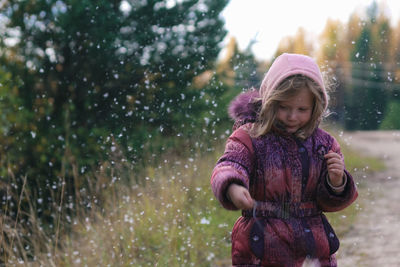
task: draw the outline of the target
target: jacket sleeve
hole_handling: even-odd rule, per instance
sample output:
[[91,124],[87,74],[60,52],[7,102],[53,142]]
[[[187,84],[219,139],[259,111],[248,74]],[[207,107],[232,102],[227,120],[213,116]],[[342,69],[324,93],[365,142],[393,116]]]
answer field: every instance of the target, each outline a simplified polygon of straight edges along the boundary
[[[325,164],[325,166],[321,173],[321,175],[319,179],[319,183],[317,191],[317,202],[322,211],[333,212],[341,210],[347,207],[353,203],[356,199],[358,195],[357,189],[353,178],[351,174],[345,169],[343,174],[347,176],[347,181],[343,192],[339,193],[334,192],[330,185],[328,184],[327,179],[328,172]],[[344,160],[343,156],[340,150],[340,146],[336,139],[332,137],[333,139],[331,150],[341,155],[343,161]]]
[[230,184],[235,183],[243,186],[249,189],[249,178],[253,168],[254,152],[251,139],[247,132],[241,128],[239,128],[228,138],[223,156],[219,159],[212,173],[211,180],[211,185],[213,193],[224,208],[231,210],[238,210],[227,197],[227,190]]

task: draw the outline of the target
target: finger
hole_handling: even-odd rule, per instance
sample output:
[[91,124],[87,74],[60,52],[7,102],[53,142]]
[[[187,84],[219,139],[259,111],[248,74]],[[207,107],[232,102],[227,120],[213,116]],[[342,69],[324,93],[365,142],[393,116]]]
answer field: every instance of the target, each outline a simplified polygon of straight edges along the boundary
[[326,157],[330,157],[337,156],[335,157],[340,157],[342,156],[338,153],[331,150],[324,155]]
[[339,169],[333,169],[328,171],[330,177],[332,175],[338,176],[342,176],[343,174],[343,170]]
[[254,203],[254,202],[249,192],[247,191],[245,191],[244,194],[246,207],[249,209],[251,209],[253,207]]
[[332,166],[337,166],[344,167],[344,163],[340,160],[330,160],[328,161],[327,162],[327,166],[328,168]]
[[328,163],[332,162],[336,162],[339,163],[344,164],[343,158],[339,156],[337,158],[336,156],[334,157],[326,158],[326,162]]
[[245,200],[244,202],[243,198],[239,197],[241,198],[238,199],[234,202],[235,206],[239,209],[247,209],[246,207]]
[[231,200],[233,201],[235,206],[239,209],[248,209],[248,205],[249,206],[247,202],[246,192],[247,190],[246,191],[242,191]]
[[341,156],[339,154],[335,153],[327,153],[329,154],[325,154],[324,157],[326,159],[331,159],[335,158],[337,159],[341,159]]
[[337,168],[344,169],[344,165],[340,162],[328,162],[327,167],[330,168]]
[[330,155],[336,153],[332,150],[330,150],[324,155]]
[[328,173],[329,177],[333,177],[331,178],[336,177],[341,178],[343,176],[343,172],[339,170],[334,170],[332,171],[331,171]]
[[240,209],[248,210],[253,208],[253,207],[252,203],[249,203],[247,199],[243,200],[245,199],[243,199],[239,206]]
[[344,169],[344,167],[340,164],[332,164],[327,167],[328,169],[328,171],[336,171],[334,170],[343,171]]
[[339,166],[331,166],[333,167],[328,167],[328,173],[337,172],[344,172],[344,168],[343,168]]
[[329,159],[326,161],[328,165],[329,165],[333,164],[344,165],[342,160],[341,159],[331,158],[333,159]]

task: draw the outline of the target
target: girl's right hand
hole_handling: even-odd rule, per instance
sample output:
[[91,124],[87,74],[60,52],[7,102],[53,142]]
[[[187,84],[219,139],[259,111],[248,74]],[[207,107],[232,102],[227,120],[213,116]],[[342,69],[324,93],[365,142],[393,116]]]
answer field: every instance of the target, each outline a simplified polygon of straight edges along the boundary
[[233,183],[228,187],[227,194],[227,196],[238,209],[247,210],[252,209],[254,204],[254,200],[252,199],[248,190],[244,187],[240,185]]

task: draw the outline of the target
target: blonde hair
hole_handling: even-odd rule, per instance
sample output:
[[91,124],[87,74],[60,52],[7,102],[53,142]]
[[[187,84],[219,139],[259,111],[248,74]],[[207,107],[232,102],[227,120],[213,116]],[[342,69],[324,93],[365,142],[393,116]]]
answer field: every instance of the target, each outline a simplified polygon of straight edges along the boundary
[[285,79],[269,94],[261,95],[263,96],[255,101],[261,101],[261,108],[257,116],[257,118],[250,131],[251,136],[256,138],[270,132],[275,128],[279,128],[278,122],[276,118],[279,103],[298,94],[303,88],[308,88],[313,96],[313,107],[310,121],[303,127],[296,132],[295,136],[301,139],[304,139],[311,135],[313,131],[317,128],[323,117],[327,100],[322,88],[310,78],[303,75],[293,75]]

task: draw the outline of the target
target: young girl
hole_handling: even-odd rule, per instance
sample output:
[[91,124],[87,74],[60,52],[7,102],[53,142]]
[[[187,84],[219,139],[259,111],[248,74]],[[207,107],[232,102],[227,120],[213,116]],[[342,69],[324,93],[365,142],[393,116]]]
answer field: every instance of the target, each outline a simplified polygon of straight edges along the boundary
[[235,119],[234,131],[227,141],[224,155],[218,161],[210,179],[213,192],[224,208],[232,210],[242,209],[242,215],[235,223],[232,233],[232,266],[302,266],[305,261],[319,262],[317,266],[336,266],[335,253],[339,246],[339,241],[323,212],[332,212],[342,210],[351,204],[357,197],[357,190],[351,174],[346,170],[338,142],[330,135],[318,127],[324,113],[328,105],[328,98],[320,71],[314,60],[307,56],[295,54],[282,54],[274,62],[265,76],[259,91],[251,91],[240,94],[231,104],[229,111],[231,116]]

